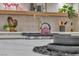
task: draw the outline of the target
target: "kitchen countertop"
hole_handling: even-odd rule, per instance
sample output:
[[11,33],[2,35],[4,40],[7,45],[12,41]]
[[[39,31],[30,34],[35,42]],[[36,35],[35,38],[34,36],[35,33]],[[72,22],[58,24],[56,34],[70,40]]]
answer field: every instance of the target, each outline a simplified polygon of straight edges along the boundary
[[36,46],[40,46],[47,45],[49,43],[53,42],[53,40],[25,40],[21,39],[23,40],[19,40],[15,39],[17,40],[0,40],[0,56],[44,56],[44,55],[37,53],[33,52],[32,49]]

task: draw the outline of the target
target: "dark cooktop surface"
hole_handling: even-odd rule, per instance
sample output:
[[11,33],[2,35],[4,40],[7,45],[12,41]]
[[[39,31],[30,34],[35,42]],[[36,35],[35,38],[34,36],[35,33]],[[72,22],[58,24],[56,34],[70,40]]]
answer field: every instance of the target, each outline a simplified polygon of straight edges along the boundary
[[59,34],[57,33],[53,33],[47,34],[35,33],[22,33],[22,35],[27,36],[51,36]]

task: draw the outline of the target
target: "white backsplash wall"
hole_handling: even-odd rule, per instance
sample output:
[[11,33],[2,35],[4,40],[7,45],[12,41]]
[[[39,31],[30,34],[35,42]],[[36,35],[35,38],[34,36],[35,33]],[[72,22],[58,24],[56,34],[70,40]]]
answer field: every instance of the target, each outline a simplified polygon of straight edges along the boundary
[[[0,30],[4,31],[3,30],[3,26],[6,22],[7,24],[7,18],[8,16],[12,16],[14,18],[12,19],[17,19],[18,21],[17,31],[20,32],[40,32],[40,31],[39,27],[41,27],[37,25],[40,24],[44,22],[46,22],[50,24],[51,26],[51,32],[59,32],[59,29],[58,24],[59,20],[63,19],[64,20],[66,21],[67,19],[68,23],[66,26],[66,32],[68,32],[70,28],[70,26],[69,19],[66,17],[46,17],[48,18],[44,17],[40,17],[39,19],[33,19],[35,18],[32,16],[25,16],[17,15],[19,16],[15,15],[0,15]],[[39,20],[39,23],[38,21]]]
[[75,19],[74,18],[74,22],[75,26],[74,25],[75,31],[79,32],[79,17]]

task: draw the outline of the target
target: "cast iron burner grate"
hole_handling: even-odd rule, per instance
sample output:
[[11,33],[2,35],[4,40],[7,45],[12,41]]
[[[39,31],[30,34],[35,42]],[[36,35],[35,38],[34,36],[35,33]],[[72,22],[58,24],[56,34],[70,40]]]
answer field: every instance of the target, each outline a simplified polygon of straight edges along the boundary
[[61,51],[53,49],[53,50],[48,49],[47,46],[36,46],[38,47],[34,47],[33,50],[34,52],[39,53],[44,55],[55,56],[79,56],[79,53],[75,52],[73,53],[65,51]]

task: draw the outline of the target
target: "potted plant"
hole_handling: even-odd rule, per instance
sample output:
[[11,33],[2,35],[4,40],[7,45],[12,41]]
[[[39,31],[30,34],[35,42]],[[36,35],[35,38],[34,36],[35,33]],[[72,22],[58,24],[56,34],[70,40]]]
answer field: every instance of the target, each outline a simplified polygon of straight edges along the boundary
[[6,31],[10,31],[10,29],[8,25],[9,24],[5,24],[4,26],[3,24],[3,29]]
[[[74,9],[72,5],[68,4],[64,4],[61,8],[58,9],[58,12],[67,13],[68,15],[69,20],[70,19],[72,24],[73,24],[72,18],[73,20],[76,16],[77,18],[77,14]],[[70,26],[72,27],[72,25]],[[70,30],[71,32],[71,29]],[[72,30],[73,30],[74,29],[72,29]]]
[[59,7],[58,12],[67,13],[68,13],[68,15],[69,19],[75,17],[77,17],[77,15],[73,7],[74,6],[68,5],[70,4],[64,4],[60,9]]
[[5,31],[14,32],[16,31],[17,24],[17,20],[16,19],[12,19],[12,17],[8,17],[7,20],[7,24],[4,25],[3,28]]

